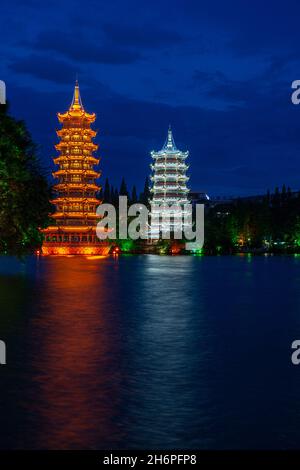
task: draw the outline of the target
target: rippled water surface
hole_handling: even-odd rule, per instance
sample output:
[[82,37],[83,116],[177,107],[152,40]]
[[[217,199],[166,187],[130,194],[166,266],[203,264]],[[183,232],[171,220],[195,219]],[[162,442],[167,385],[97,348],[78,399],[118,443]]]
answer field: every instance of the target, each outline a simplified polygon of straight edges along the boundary
[[170,448],[208,449],[221,448],[300,448],[300,368],[291,364],[291,341],[300,338],[300,257],[161,257],[148,255],[93,259],[79,258],[31,258],[22,263],[6,258],[0,258],[0,337],[7,345],[7,366],[0,366],[0,447],[37,449]]

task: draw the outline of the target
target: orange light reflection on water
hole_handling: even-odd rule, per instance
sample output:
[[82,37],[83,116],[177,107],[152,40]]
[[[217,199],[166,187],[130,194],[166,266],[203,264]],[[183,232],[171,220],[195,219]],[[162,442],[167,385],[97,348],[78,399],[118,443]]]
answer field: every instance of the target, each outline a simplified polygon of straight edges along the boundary
[[39,295],[42,300],[39,309],[38,316],[32,320],[33,337],[43,338],[33,349],[32,367],[34,371],[33,384],[34,403],[30,403],[30,410],[37,416],[39,432],[35,445],[39,448],[56,449],[71,448],[100,448],[104,446],[106,437],[118,439],[120,432],[116,424],[119,401],[119,389],[121,377],[118,360],[117,324],[113,324],[106,310],[111,292],[105,278],[104,269],[99,261],[88,261],[81,257],[71,258],[49,258],[43,261],[47,274],[40,287],[43,291]]

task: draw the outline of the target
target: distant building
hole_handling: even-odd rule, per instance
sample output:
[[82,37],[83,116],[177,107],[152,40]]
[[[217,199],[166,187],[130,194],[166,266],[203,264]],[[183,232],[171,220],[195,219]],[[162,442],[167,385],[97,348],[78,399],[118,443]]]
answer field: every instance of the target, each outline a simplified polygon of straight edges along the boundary
[[191,191],[189,194],[189,199],[193,206],[194,206],[197,204],[208,204],[210,200],[210,199],[206,192],[202,191]]

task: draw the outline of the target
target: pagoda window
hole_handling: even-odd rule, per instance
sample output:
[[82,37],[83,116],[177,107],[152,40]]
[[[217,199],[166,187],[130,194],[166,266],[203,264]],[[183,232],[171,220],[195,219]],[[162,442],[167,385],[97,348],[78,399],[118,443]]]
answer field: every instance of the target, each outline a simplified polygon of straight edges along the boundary
[[81,176],[79,175],[72,175],[71,177],[71,181],[74,182],[80,182],[81,180]]

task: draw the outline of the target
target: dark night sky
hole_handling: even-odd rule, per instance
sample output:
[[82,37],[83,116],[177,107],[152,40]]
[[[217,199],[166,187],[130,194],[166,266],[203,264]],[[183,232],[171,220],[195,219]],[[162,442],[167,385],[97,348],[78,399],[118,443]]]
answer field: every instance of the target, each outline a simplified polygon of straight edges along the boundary
[[27,1],[1,1],[0,51],[1,55],[0,78],[6,81],[11,114],[25,120],[35,140],[39,144],[44,166],[50,170],[57,127],[56,112],[67,110],[71,100],[77,72],[86,111],[96,112],[103,178],[108,176],[113,184],[119,184],[123,174],[130,186],[135,182],[140,190],[149,171],[150,150],[161,148],[170,122],[178,148],[190,151],[190,187],[195,190],[206,190],[210,195],[260,193],[284,183],[297,191],[300,187],[300,108],[291,103],[291,81],[300,78],[300,1],[200,1],[135,1],[69,0]]

